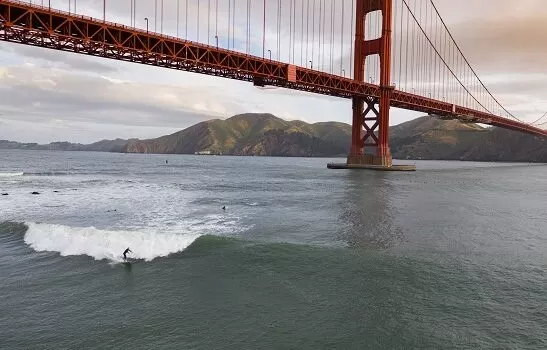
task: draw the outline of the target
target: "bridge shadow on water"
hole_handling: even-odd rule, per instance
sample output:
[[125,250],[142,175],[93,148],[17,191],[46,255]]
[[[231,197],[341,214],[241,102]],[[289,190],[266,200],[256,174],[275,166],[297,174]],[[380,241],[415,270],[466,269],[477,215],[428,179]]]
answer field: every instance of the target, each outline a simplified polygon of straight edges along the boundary
[[350,247],[367,248],[390,248],[404,242],[404,229],[394,220],[398,209],[395,204],[393,194],[396,190],[390,179],[394,175],[382,172],[355,170],[348,170],[344,176],[346,181],[346,187],[338,205],[340,209],[339,216],[339,229],[338,234],[340,238],[348,243]]

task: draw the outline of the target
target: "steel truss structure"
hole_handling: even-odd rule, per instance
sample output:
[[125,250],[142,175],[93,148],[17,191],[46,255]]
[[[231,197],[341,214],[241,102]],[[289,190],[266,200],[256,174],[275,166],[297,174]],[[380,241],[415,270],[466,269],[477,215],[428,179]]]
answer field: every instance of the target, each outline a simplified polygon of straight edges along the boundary
[[[280,62],[151,32],[93,18],[73,14],[13,0],[0,0],[0,40],[4,41],[125,61],[251,82],[258,86],[268,85],[343,98],[380,101],[383,89],[381,86]],[[466,121],[474,121],[535,135],[547,137],[547,131],[509,119],[409,93],[391,89],[389,99],[390,106]]]

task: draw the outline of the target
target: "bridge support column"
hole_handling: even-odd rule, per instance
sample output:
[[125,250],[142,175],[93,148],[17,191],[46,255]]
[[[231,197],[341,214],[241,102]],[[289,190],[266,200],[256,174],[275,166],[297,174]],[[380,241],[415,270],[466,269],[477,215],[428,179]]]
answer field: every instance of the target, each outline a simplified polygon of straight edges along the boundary
[[[354,97],[352,101],[353,112],[351,150],[347,158],[347,165],[369,165],[387,167],[392,167],[392,159],[389,146],[389,114],[391,93],[394,88],[390,83],[391,75],[391,47],[392,25],[392,0],[357,0],[356,15],[355,53],[354,68],[354,80],[365,83],[365,66],[366,58],[371,55],[379,55],[380,63],[380,96]],[[382,17],[382,36],[376,39],[365,40],[366,14],[380,10]]]

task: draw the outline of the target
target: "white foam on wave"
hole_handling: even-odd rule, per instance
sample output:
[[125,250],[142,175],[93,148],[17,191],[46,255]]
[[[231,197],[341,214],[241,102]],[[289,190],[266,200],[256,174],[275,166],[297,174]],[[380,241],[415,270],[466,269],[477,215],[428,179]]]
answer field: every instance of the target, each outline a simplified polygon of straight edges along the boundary
[[22,172],[9,172],[11,173],[0,172],[0,177],[15,177],[22,176],[25,174]]
[[141,259],[148,261],[174,253],[182,251],[202,234],[197,232],[187,233],[163,232],[154,228],[131,231],[115,230],[103,230],[92,227],[72,227],[61,225],[37,223],[27,223],[28,229],[23,240],[36,251],[50,251],[59,252],[62,256],[81,255],[87,255],[99,260],[122,261],[122,253],[128,246],[133,253],[128,256],[132,258]]

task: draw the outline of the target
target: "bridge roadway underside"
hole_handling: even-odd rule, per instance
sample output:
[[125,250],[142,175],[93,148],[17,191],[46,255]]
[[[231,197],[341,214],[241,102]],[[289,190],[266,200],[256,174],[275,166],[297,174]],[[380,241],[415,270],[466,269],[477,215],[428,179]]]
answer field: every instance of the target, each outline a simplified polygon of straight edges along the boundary
[[[0,0],[0,40],[28,45],[168,68],[251,82],[259,86],[268,85],[344,98],[356,96],[379,98],[380,86],[267,59],[208,45],[197,43],[83,16],[76,15],[48,8],[10,0]],[[478,122],[539,136],[547,137],[547,131],[520,122],[440,101],[405,92],[393,90],[390,106],[470,122]]]

